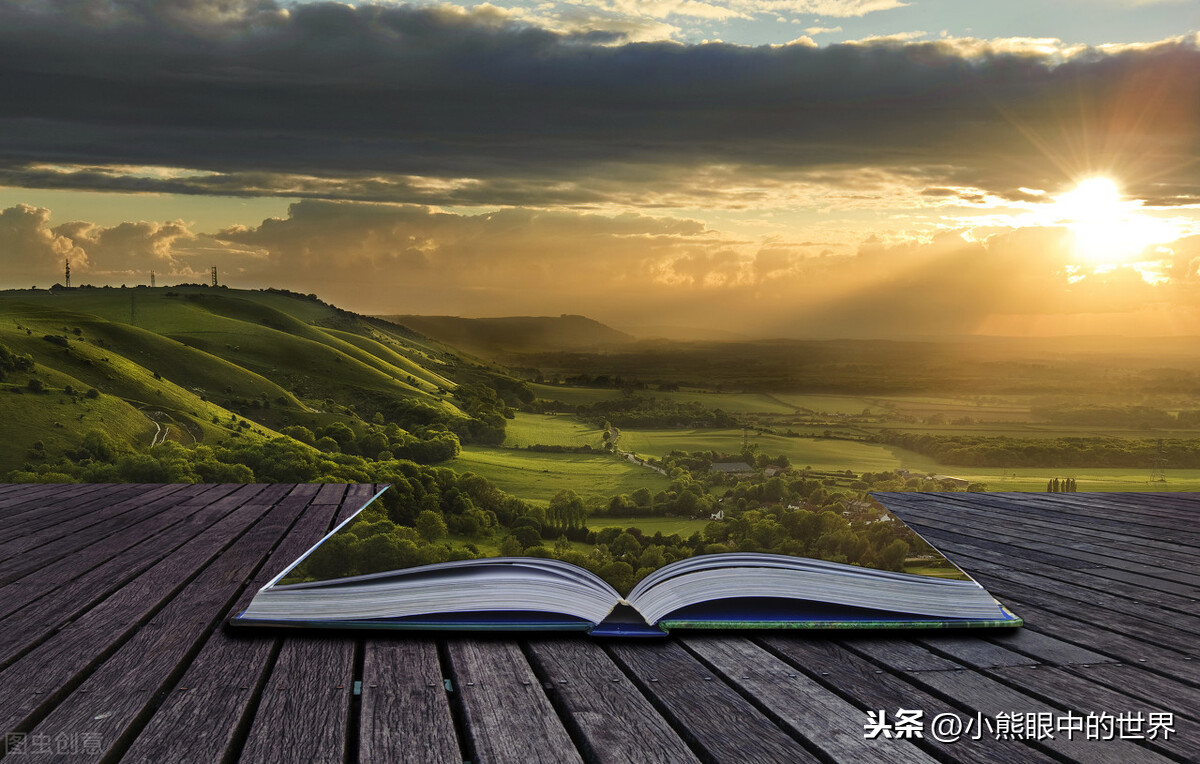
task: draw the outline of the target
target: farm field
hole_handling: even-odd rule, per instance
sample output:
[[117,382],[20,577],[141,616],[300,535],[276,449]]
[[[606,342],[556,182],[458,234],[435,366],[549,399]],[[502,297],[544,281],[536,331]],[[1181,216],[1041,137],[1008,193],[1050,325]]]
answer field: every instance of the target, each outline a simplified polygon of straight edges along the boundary
[[572,405],[588,405],[600,401],[613,399],[621,397],[622,392],[616,389],[579,387],[562,385],[552,385],[532,383],[530,385],[537,399],[556,400]]
[[1155,492],[1200,491],[1200,470],[1165,470],[1166,482],[1150,482],[1150,472],[1146,470],[1139,471],[1131,468],[983,468],[976,467],[964,468],[942,467],[943,473],[977,482],[985,483],[988,491],[1044,492],[1048,481],[1054,478],[1075,478],[1079,492]]
[[547,415],[518,412],[506,425],[506,438],[504,445],[512,447],[523,447],[531,445],[546,445],[576,447],[587,445],[599,449],[603,447],[602,430],[588,426],[571,415]]
[[447,464],[460,473],[469,471],[487,478],[503,491],[524,499],[546,504],[554,494],[563,489],[572,489],[586,501],[593,499],[605,500],[616,494],[629,494],[644,487],[655,493],[667,487],[670,481],[662,475],[644,467],[637,466],[608,454],[555,454],[466,445],[458,458]]
[[587,524],[590,529],[595,530],[611,527],[618,527],[622,528],[637,527],[646,535],[651,536],[659,532],[666,536],[677,534],[686,539],[694,533],[702,531],[709,521],[675,517],[645,516],[647,517],[589,517]]
[[[904,460],[896,455],[902,450],[874,444],[832,439],[792,438],[774,435],[752,434],[750,442],[758,445],[761,452],[772,456],[786,455],[795,468],[811,467],[817,470],[887,471],[905,466]],[[645,456],[660,457],[673,450],[692,451],[714,450],[729,453],[739,453],[742,449],[743,431],[739,429],[695,429],[633,430],[627,429],[622,431],[618,444],[621,449]]]
[[[636,395],[664,399],[679,403],[699,403],[709,409],[720,409],[728,413],[743,414],[761,413],[789,415],[795,413],[796,407],[776,396],[762,393],[722,393],[695,391],[664,392],[653,390],[639,390]],[[606,388],[595,388],[534,384],[532,388],[538,398],[561,401],[571,405],[588,405],[601,401],[619,398],[624,395],[623,391]]]
[[986,484],[988,491],[1044,492],[1048,481],[1054,478],[1075,478],[1079,492],[1131,492],[1200,491],[1200,469],[1165,469],[1166,482],[1150,482],[1151,471],[1132,468],[1111,468],[1089,467],[1070,468],[1058,467],[962,467],[942,465],[929,457],[900,449],[894,449],[901,457],[903,468],[924,474],[929,473],[944,474]]
[[948,424],[883,423],[847,423],[841,427],[868,432],[890,429],[911,433],[945,436],[1002,436],[1018,438],[1038,438],[1049,439],[1065,437],[1117,437],[1139,439],[1187,439],[1200,438],[1200,429],[1124,429],[1113,427],[1048,423],[1034,424],[1000,423],[990,426],[984,423],[958,425]]

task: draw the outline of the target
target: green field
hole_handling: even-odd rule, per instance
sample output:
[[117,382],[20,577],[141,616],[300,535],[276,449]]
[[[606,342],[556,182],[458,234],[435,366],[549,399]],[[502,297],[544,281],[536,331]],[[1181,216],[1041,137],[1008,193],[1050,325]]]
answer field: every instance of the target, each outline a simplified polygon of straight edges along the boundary
[[531,445],[546,445],[576,447],[587,445],[600,450],[603,446],[602,430],[591,427],[568,415],[548,415],[524,413],[518,412],[514,419],[508,421],[506,427],[506,439],[503,445],[515,447],[523,447]]
[[570,405],[589,405],[601,401],[614,399],[622,396],[622,392],[616,389],[604,388],[591,388],[560,385],[530,384],[536,397],[540,399],[561,401]]
[[[774,414],[787,415],[795,413],[796,407],[775,396],[759,393],[721,393],[697,391],[664,392],[653,390],[638,390],[635,395],[665,399],[677,403],[698,403],[707,408],[737,414]],[[625,394],[621,391],[609,388],[595,388],[534,384],[532,388],[538,398],[559,401],[572,405],[588,405],[601,401],[619,398]]]
[[702,531],[709,521],[674,517],[649,517],[624,517],[620,518],[602,517],[592,517],[588,519],[588,527],[593,530],[598,530],[609,527],[618,527],[622,528],[637,527],[646,535],[652,536],[659,531],[665,536],[676,534],[685,539],[689,537],[694,533]]
[[890,424],[885,422],[880,424],[865,424],[845,425],[850,429],[872,432],[887,428],[920,434],[955,436],[1001,436],[1017,438],[1032,438],[1051,439],[1069,437],[1117,437],[1137,439],[1187,439],[1200,438],[1200,430],[1179,428],[1163,429],[1128,429],[1088,425],[999,423],[990,426],[984,423],[965,425],[941,424]]
[[613,495],[629,494],[644,486],[655,493],[667,487],[669,480],[652,470],[632,464],[609,454],[553,454],[474,446],[466,446],[459,457],[449,464],[459,473],[472,472],[488,479],[503,491],[527,500],[546,502],[561,489],[572,489],[586,500],[593,499],[607,499]]
[[[757,445],[762,453],[772,456],[786,455],[795,468],[811,467],[816,470],[842,470],[852,468],[860,472],[890,470],[904,466],[902,459],[896,455],[899,450],[879,445],[845,440],[809,438],[792,438],[774,435],[751,434],[750,442]],[[673,450],[692,451],[716,451],[733,454],[742,452],[743,431],[730,429],[700,429],[632,430],[627,429],[622,431],[619,443],[620,448],[644,456],[660,457]]]

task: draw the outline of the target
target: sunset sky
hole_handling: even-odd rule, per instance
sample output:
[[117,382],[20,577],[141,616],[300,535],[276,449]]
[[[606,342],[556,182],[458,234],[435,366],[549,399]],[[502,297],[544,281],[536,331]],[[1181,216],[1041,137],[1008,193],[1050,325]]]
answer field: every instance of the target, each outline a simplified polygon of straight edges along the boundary
[[360,312],[478,316],[583,314],[638,333],[678,327],[781,337],[1073,334],[1200,335],[1200,3],[1190,0],[626,0],[481,3],[278,3],[267,0],[0,0],[0,288],[49,287],[70,258],[73,284],[125,284],[203,281],[214,264],[229,287],[288,287]]

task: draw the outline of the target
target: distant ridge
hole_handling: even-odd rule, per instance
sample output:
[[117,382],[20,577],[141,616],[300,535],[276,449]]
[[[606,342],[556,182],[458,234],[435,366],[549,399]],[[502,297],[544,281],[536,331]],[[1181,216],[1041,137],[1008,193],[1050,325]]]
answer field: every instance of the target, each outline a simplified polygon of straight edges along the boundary
[[386,315],[376,317],[416,331],[430,338],[487,358],[495,358],[503,354],[593,349],[623,345],[636,341],[634,337],[585,316],[565,314],[557,317],[541,316],[527,316],[492,318],[464,318],[452,316]]

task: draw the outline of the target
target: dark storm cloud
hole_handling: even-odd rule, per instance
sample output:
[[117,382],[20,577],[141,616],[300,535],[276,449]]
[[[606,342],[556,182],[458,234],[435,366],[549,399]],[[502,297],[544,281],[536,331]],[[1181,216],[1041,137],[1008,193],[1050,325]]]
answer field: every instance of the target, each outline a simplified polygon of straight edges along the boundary
[[[680,168],[730,164],[755,177],[827,167],[940,168],[940,186],[971,186],[1003,195],[1018,189],[1051,187],[1082,170],[1125,172],[1136,193],[1168,201],[1195,198],[1200,55],[1194,41],[1056,58],[946,42],[767,47],[657,43],[614,45],[611,35],[564,35],[519,24],[494,7],[469,10],[319,3],[282,7],[269,2],[64,0],[46,5],[0,0],[0,181],[14,185],[233,194],[282,194],[335,198],[495,204],[594,203],[610,196],[587,187],[615,183],[653,184],[659,190],[687,182]],[[171,178],[115,176],[97,165],[154,165],[207,170],[210,176]],[[474,187],[432,190],[404,177],[477,178]],[[47,169],[44,163],[86,166]]]

